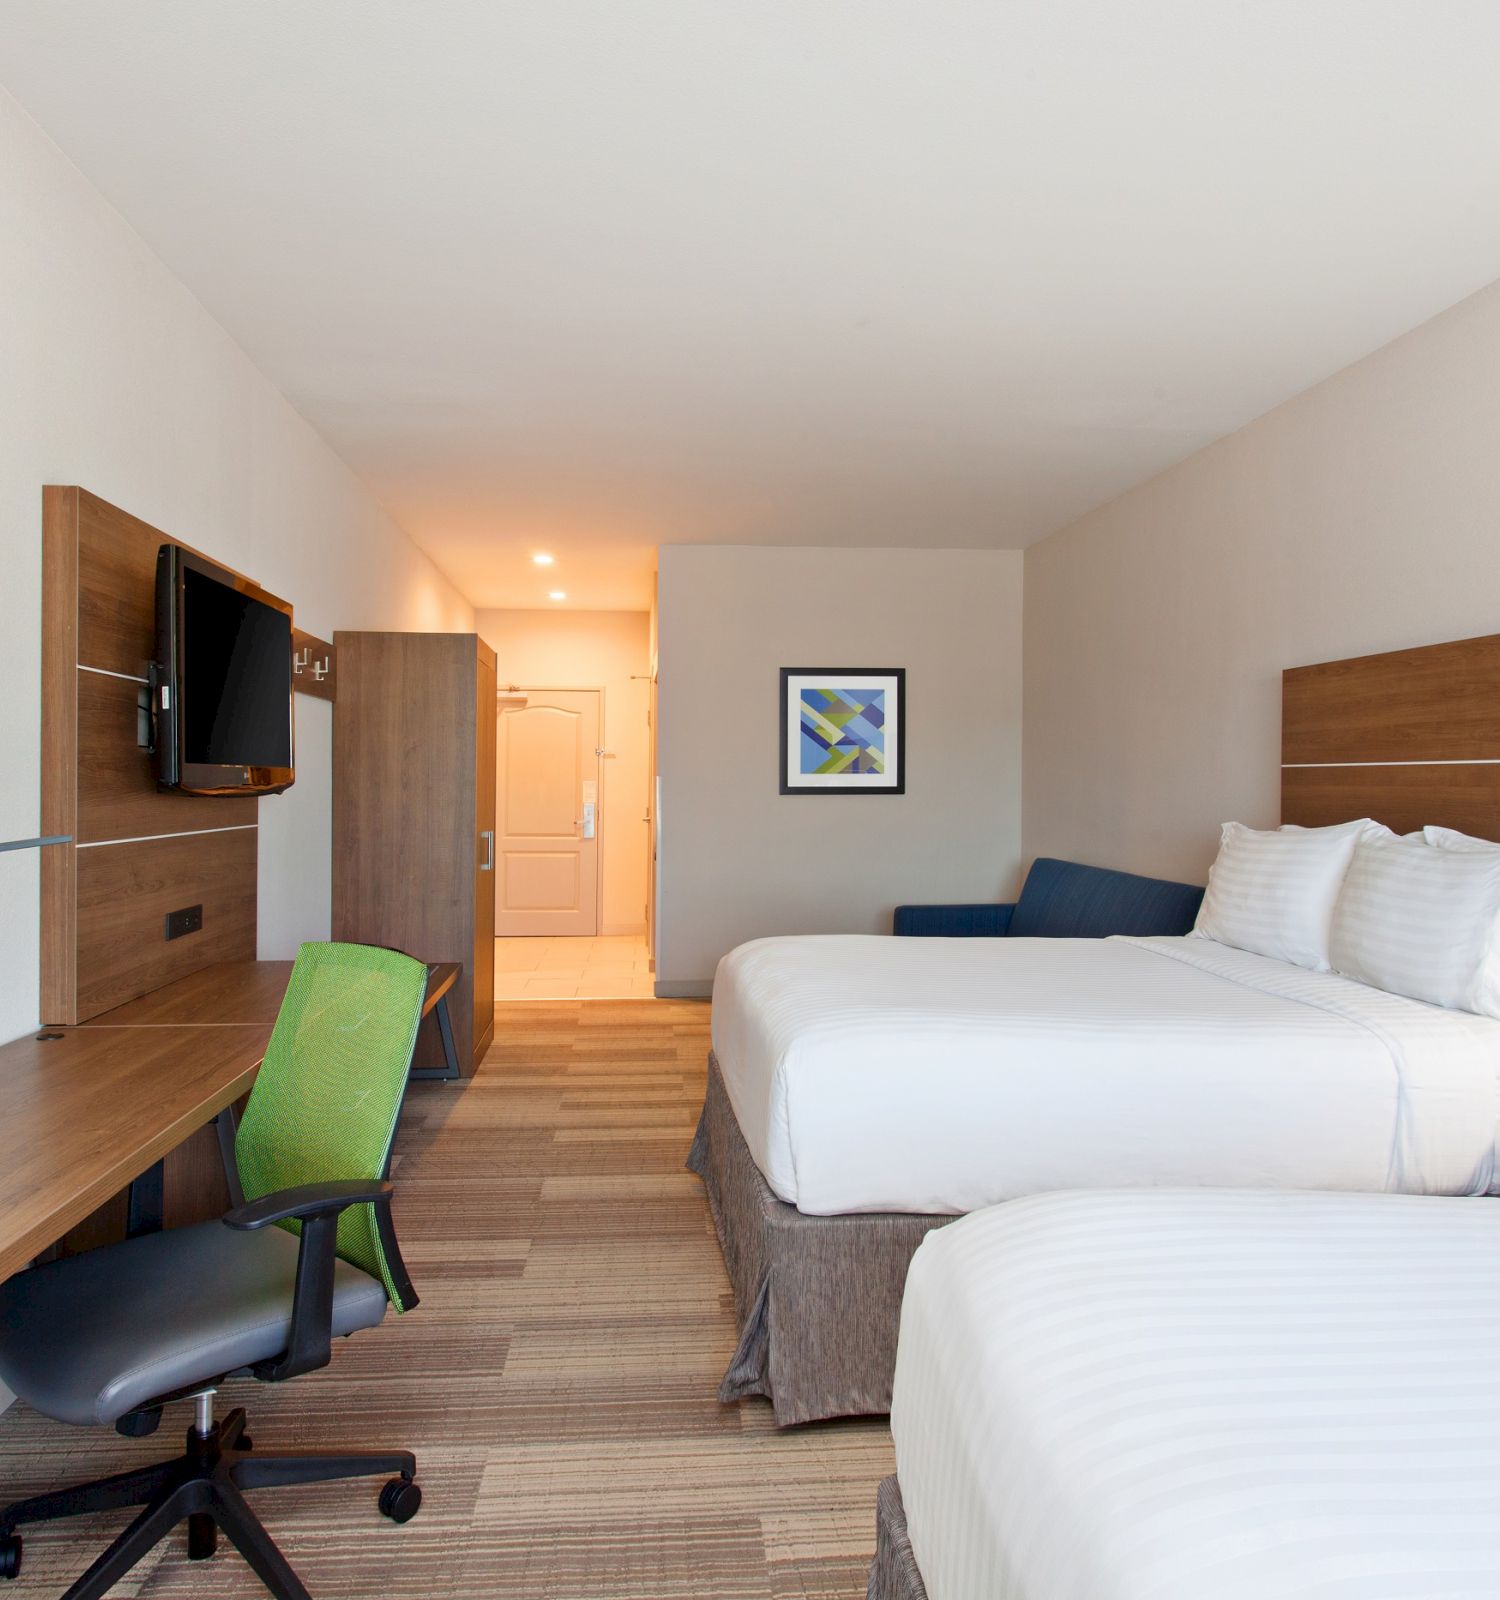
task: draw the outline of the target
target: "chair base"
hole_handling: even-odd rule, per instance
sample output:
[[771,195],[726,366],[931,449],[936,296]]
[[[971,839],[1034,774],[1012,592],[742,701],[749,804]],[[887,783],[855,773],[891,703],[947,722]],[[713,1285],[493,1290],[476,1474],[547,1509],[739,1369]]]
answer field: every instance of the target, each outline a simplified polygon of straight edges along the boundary
[[395,1521],[408,1521],[420,1504],[413,1455],[408,1452],[300,1453],[253,1453],[245,1429],[245,1412],[237,1408],[205,1431],[189,1428],[185,1453],[177,1459],[29,1499],[0,1511],[0,1577],[18,1576],[22,1543],[14,1534],[19,1526],[85,1513],[139,1506],[145,1508],[66,1592],[61,1600],[99,1600],[183,1520],[188,1524],[188,1558],[205,1560],[214,1554],[221,1529],[276,1600],[312,1599],[246,1501],[245,1490],[396,1473],[380,1494],[380,1510]]

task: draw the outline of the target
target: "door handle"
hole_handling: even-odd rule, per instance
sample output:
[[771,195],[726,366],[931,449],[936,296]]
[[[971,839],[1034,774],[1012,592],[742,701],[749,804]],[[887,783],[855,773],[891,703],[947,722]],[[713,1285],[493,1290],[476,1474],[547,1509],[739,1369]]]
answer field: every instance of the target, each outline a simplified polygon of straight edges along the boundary
[[485,860],[481,863],[479,871],[493,871],[495,859],[495,836],[492,830],[481,831],[480,837],[485,843],[486,849]]
[[590,840],[595,837],[596,827],[596,807],[594,802],[585,802],[582,807],[583,815],[578,824],[581,829],[581,837],[585,840]]

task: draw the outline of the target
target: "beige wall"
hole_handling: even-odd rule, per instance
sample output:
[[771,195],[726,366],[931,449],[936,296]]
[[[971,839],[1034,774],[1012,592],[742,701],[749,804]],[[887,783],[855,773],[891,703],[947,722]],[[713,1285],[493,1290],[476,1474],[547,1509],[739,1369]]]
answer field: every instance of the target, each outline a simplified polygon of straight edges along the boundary
[[497,653],[501,686],[604,689],[603,747],[614,754],[602,763],[601,879],[602,883],[601,932],[614,935],[645,930],[649,833],[645,818],[648,806],[650,621],[648,612],[480,610],[476,626]]
[[1026,552],[1024,837],[1027,855],[1048,854],[1203,881],[1223,818],[1264,826],[1278,821],[1279,673],[1286,666],[1500,631],[1500,285],[1496,285]]
[[[40,506],[44,483],[77,483],[246,572],[294,604],[299,625],[325,638],[336,628],[470,629],[473,611],[192,296],[9,97],[0,92],[0,552],[5,574],[0,606],[0,738],[0,842],[39,833]],[[260,803],[260,946],[263,957],[290,956],[301,939],[327,937],[329,927],[331,706],[298,696],[297,785]],[[38,852],[0,852],[0,917],[7,931],[0,971],[0,1039],[35,1026],[38,1003]]]
[[[1020,845],[1021,555],[1012,551],[937,551],[680,546],[661,549],[659,576],[659,682],[662,851],[657,973],[666,992],[704,992],[720,957],[742,941],[775,933],[889,932],[891,908],[902,901],[999,898],[1015,885]],[[785,665],[907,668],[907,791],[904,796],[782,797],[779,788],[779,670]]]

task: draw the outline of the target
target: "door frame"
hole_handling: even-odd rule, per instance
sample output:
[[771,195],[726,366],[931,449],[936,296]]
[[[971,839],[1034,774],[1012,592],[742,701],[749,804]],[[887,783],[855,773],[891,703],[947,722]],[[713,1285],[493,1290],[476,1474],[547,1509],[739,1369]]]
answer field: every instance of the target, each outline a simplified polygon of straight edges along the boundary
[[[496,723],[496,769],[498,809],[498,758],[501,747],[498,736],[498,724],[502,709],[499,701],[508,696],[556,693],[596,693],[599,698],[599,738],[606,738],[606,690],[603,685],[521,684],[500,685],[497,678],[495,719]],[[605,785],[602,752],[607,746],[596,746],[594,764],[595,780],[600,798],[596,806],[596,839],[598,859],[595,888],[595,938],[603,927],[603,901],[606,811],[604,804]],[[496,938],[526,937],[522,935],[500,935]],[[567,935],[552,935],[556,937],[571,937]]]

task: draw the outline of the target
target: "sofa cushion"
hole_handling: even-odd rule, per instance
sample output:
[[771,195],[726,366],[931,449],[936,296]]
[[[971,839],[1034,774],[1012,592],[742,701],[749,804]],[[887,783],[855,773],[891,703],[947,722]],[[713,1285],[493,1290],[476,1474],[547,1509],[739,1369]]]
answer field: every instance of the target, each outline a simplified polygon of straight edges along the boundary
[[1014,937],[1103,937],[1115,934],[1154,935],[1184,935],[1191,931],[1204,892],[1198,887],[1049,858],[1037,858],[1030,870],[1007,932]]

